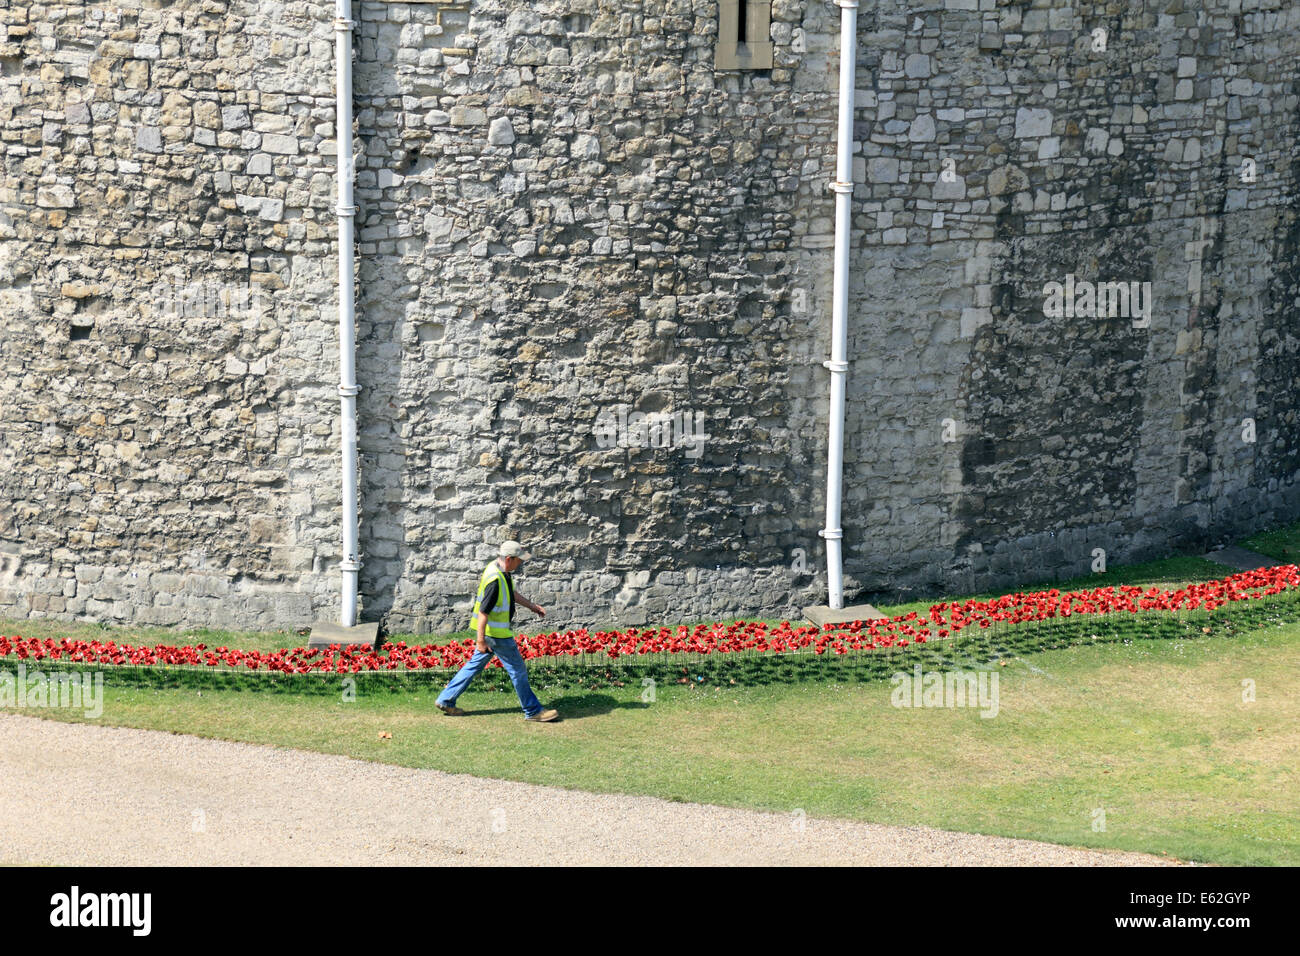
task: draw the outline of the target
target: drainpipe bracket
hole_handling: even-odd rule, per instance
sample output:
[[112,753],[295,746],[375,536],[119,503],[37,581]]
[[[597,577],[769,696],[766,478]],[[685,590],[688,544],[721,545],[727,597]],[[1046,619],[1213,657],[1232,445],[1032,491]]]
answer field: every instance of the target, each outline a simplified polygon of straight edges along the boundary
[[340,562],[340,569],[345,572],[359,571],[362,566],[360,561],[352,559],[345,559]]
[[840,194],[847,193],[852,194],[855,185],[851,182],[845,182],[836,180],[830,182],[828,188],[835,192]]
[[828,360],[821,364],[833,373],[842,374],[847,373],[849,366],[846,361]]
[[843,536],[842,529],[838,528],[833,529],[823,529],[818,532],[820,537],[827,539],[841,539]]
[[336,214],[341,217],[355,217],[358,207],[354,205],[348,206],[338,205],[336,208]]
[[[342,32],[350,32],[355,28],[356,22],[350,19],[336,17],[334,21],[334,30]],[[856,7],[856,0],[854,0],[854,4]]]
[[361,386],[355,384],[349,385],[345,385],[341,384],[338,388],[339,396],[348,397],[354,397],[359,393]]

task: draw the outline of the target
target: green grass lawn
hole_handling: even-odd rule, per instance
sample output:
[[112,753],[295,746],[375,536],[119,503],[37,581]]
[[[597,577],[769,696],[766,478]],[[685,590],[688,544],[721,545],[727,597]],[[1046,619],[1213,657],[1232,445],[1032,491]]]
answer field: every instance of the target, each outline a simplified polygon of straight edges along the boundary
[[1300,521],[1292,526],[1278,530],[1260,533],[1240,542],[1240,546],[1288,564],[1300,563]]
[[[635,673],[601,690],[545,685],[544,670],[534,667],[540,697],[564,718],[548,726],[524,723],[513,694],[496,673],[496,689],[485,678],[459,701],[469,717],[444,718],[432,706],[446,676],[428,673],[404,690],[378,690],[386,675],[361,675],[356,700],[344,701],[342,675],[314,678],[314,694],[289,680],[270,693],[216,686],[144,686],[108,671],[102,723],[342,754],[362,759],[597,791],[648,794],[669,799],[1039,839],[1073,845],[1140,850],[1217,863],[1300,864],[1300,700],[1300,624],[1269,625],[1269,608],[1242,609],[1246,617],[1217,625],[1208,636],[1190,619],[1124,623],[1109,643],[1088,643],[1088,633],[1105,626],[1078,618],[1068,626],[1079,646],[1036,651],[1028,629],[1005,629],[979,642],[911,649],[880,660],[875,676],[847,673],[832,660],[804,660],[823,680],[729,685],[725,677],[685,685],[660,681],[650,702]],[[976,667],[991,651],[1002,659],[989,667],[999,678],[999,713],[984,719],[978,709],[894,708],[888,674],[923,659],[925,668]],[[266,650],[303,643],[294,631],[247,634],[207,629],[112,628],[40,620],[2,623],[4,632],[29,636],[110,637],[120,642],[217,644]],[[1062,590],[1117,584],[1175,586],[1226,576],[1226,569],[1197,558],[1178,557],[1060,583]],[[85,719],[79,712],[27,709],[24,713],[73,722]],[[881,608],[892,615],[928,608],[929,600]],[[1256,701],[1243,701],[1242,680],[1254,681]]]
[[[1300,864],[1300,695],[1300,624],[1220,636],[1083,646],[1013,657],[999,668],[999,713],[984,719],[977,709],[895,708],[889,680],[743,687],[660,684],[648,703],[639,684],[593,693],[538,688],[545,703],[558,707],[564,719],[550,725],[525,724],[511,692],[471,690],[460,699],[467,717],[442,717],[432,706],[437,686],[405,693],[360,693],[352,703],[330,696],[206,689],[106,687],[103,723],[334,753],[369,760],[596,791],[635,793],[733,806],[1031,838],[1073,845],[1162,852],[1187,860],[1242,864]],[[27,710],[52,719],[83,720],[79,712]],[[1243,702],[1242,680],[1254,680],[1256,702]],[[1105,831],[1092,829],[1103,810]]]

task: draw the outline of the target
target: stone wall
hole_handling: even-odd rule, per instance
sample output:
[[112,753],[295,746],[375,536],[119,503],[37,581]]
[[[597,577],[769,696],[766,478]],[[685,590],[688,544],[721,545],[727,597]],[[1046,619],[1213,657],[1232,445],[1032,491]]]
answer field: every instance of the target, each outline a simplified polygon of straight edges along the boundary
[[[503,538],[519,537],[537,554],[520,581],[556,626],[788,614],[825,596],[823,526],[832,203],[839,8],[819,2],[772,3],[773,70],[715,72],[716,4],[686,0],[464,1],[354,4],[362,618],[415,632],[464,627],[476,574]],[[1300,15],[1276,2],[1134,11],[1126,3],[863,2],[860,14],[844,525],[850,594],[893,597],[1086,573],[1099,546],[1113,563],[1201,545],[1300,514],[1300,306],[1296,68]],[[337,615],[340,507],[332,4],[244,0],[65,4],[0,2],[0,313],[0,614],[189,625],[298,626]],[[1045,316],[1043,285],[1079,280],[1151,282],[1151,320]],[[621,412],[698,415],[708,441],[679,447],[608,447],[598,431]]]
[[[856,479],[849,488],[851,564],[867,590],[969,588],[1089,573],[1098,547],[1110,563],[1158,556],[1175,547],[1203,547],[1297,515],[1298,345],[1293,247],[1297,237],[1297,10],[1275,3],[1176,4],[1136,11],[1128,4],[972,3],[917,14],[880,4],[862,55],[874,88],[857,102],[870,181],[858,190],[864,266],[858,272],[850,403]],[[1078,280],[1151,282],[1154,305],[1149,321],[1044,316],[1044,284]],[[1256,441],[1242,439],[1251,419]]]

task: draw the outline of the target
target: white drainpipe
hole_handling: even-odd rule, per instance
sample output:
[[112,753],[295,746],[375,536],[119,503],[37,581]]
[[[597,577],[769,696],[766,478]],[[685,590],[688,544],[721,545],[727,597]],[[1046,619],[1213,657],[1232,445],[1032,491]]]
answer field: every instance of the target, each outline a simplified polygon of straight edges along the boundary
[[858,0],[835,0],[841,8],[841,27],[836,180],[829,185],[836,194],[831,360],[823,363],[831,372],[826,510],[826,528],[819,533],[826,541],[828,576],[829,606],[833,609],[843,608],[841,507],[847,359],[847,320],[852,184],[852,146]]
[[354,206],[353,199],[354,169],[352,127],[352,33],[355,23],[350,17],[350,0],[336,0],[336,123],[338,196],[337,208],[339,243],[339,291],[340,393],[342,417],[342,492],[343,536],[341,626],[350,627],[357,623],[358,573],[361,566],[358,556],[358,458],[356,413],[355,348]]

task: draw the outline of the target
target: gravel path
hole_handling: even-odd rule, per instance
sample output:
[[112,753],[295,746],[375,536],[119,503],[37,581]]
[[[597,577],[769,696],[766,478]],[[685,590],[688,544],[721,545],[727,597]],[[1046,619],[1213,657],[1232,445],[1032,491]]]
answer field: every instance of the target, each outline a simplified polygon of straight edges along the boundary
[[82,865],[258,865],[615,864],[1150,865],[1169,861],[1141,854],[1075,849],[1022,840],[814,818],[800,822],[793,814],[756,812],[634,796],[606,795],[373,763],[343,757],[150,731],[0,715],[0,862]]

